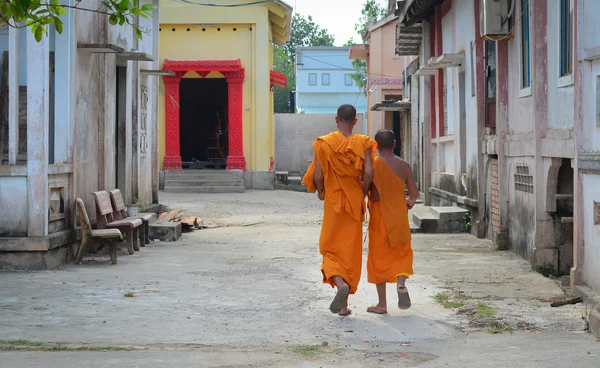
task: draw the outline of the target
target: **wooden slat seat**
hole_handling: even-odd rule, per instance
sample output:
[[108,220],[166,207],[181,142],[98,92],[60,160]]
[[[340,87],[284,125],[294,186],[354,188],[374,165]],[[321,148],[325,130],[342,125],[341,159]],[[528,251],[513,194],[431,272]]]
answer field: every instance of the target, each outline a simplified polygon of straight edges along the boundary
[[137,242],[140,237],[143,222],[139,219],[116,219],[113,211],[109,191],[99,191],[91,193],[95,197],[96,207],[96,217],[98,229],[115,228],[128,234],[128,250],[129,254],[132,254],[139,249]]
[[83,202],[79,197],[76,201],[82,232],[82,240],[76,255],[75,263],[79,264],[93,242],[98,240],[102,240],[106,242],[112,264],[117,264],[117,243],[123,240],[123,237],[121,231],[117,229],[113,229],[93,230]]
[[137,216],[127,217],[126,206],[123,199],[120,189],[110,190],[111,202],[113,209],[115,220],[128,219],[140,219],[143,223],[143,233],[140,234],[140,245],[149,244],[149,222],[152,218],[153,214],[151,213],[139,213]]

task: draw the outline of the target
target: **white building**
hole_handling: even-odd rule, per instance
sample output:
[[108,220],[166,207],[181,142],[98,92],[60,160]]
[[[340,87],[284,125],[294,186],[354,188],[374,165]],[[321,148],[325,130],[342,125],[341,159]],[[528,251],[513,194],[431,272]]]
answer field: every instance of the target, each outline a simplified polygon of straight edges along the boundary
[[367,114],[367,98],[364,90],[360,89],[351,76],[355,71],[352,65],[352,61],[348,59],[349,47],[338,47],[320,46],[318,47],[297,47],[296,52],[296,109],[297,113],[318,114],[335,114],[339,106],[343,104],[353,104],[359,113]]
[[[110,26],[106,16],[90,12],[70,10],[63,18],[64,25],[62,35],[51,28],[39,44],[28,29],[3,28],[0,32],[0,47],[4,54],[0,130],[0,214],[0,269],[40,269],[53,268],[71,259],[77,242],[75,198],[82,198],[93,223],[96,218],[91,191],[119,188],[128,203],[133,196],[142,204],[158,203],[156,107],[159,90],[156,76],[158,44],[158,9],[151,19],[140,18],[138,24],[151,32],[138,41],[131,27]],[[84,6],[95,9],[101,6],[101,0],[89,0]],[[139,3],[159,4],[157,0],[143,0]],[[68,0],[66,4],[75,5],[77,0]]]

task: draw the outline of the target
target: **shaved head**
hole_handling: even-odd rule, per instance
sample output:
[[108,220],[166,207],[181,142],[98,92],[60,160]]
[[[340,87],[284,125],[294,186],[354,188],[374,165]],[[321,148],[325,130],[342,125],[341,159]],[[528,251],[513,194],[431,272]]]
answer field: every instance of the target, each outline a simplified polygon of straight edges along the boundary
[[356,111],[355,107],[349,104],[344,104],[340,106],[339,107],[337,111],[337,116],[340,122],[351,124],[355,122],[356,118]]
[[380,130],[376,133],[375,138],[376,143],[377,141],[378,148],[383,149],[393,149],[395,141],[394,132],[390,130]]

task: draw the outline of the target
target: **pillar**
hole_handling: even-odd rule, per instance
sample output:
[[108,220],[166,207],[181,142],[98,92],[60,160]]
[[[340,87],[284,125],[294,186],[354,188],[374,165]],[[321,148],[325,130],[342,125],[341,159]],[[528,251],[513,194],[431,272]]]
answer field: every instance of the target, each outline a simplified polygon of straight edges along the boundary
[[9,27],[9,46],[8,75],[8,91],[9,95],[8,120],[8,157],[9,165],[17,165],[19,146],[19,70],[20,60],[19,35],[20,29]]
[[228,87],[229,128],[228,126],[229,136],[229,154],[227,160],[227,170],[246,170],[246,160],[243,151],[243,123],[242,119],[243,111],[243,84],[245,75],[243,71],[235,72],[225,73]]
[[49,130],[49,37],[45,37],[38,43],[32,33],[28,32],[27,37],[27,165],[28,199],[28,237],[45,237],[48,233],[48,200],[49,196],[48,181],[48,168],[49,146],[48,138]]
[[[166,94],[165,99],[166,131],[165,137],[166,143],[166,153],[163,164],[163,170],[182,170],[182,162],[180,154],[180,101],[179,96],[181,77],[181,73],[174,76],[165,76],[164,81]],[[231,108],[231,93],[230,95],[230,110]],[[239,103],[241,109],[241,100]]]

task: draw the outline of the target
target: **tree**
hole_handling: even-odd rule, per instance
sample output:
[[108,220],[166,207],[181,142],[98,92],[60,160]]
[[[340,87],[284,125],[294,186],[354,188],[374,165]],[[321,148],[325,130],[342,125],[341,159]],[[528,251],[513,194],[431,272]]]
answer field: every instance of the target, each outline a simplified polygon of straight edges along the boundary
[[295,13],[291,21],[290,40],[282,47],[274,46],[274,70],[285,75],[288,83],[285,88],[276,88],[274,92],[274,109],[275,113],[293,113],[290,104],[290,93],[295,90],[295,69],[296,47],[303,46],[333,46],[335,39],[327,30],[322,28],[314,22],[311,16],[305,18],[298,13]]
[[[387,14],[387,10],[375,0],[367,0],[361,11],[361,16],[355,25],[355,29],[363,38],[363,44],[367,43],[364,38],[367,32],[369,24],[384,18]],[[352,60],[352,64],[355,71],[350,77],[357,83],[358,88],[366,93],[367,77],[367,60]],[[350,40],[347,44],[351,45],[354,41]]]
[[22,28],[29,27],[38,43],[48,31],[48,26],[54,24],[57,32],[62,33],[63,23],[59,16],[67,14],[68,10],[91,12],[107,16],[111,25],[122,25],[126,24],[132,27],[137,37],[141,39],[144,32],[149,34],[149,30],[140,28],[136,23],[136,16],[147,18],[152,17],[152,13],[157,7],[152,4],[139,5],[139,0],[104,0],[99,8],[87,8],[82,5],[83,1],[79,2],[74,5],[59,3],[59,0],[0,0],[0,24],[5,24],[13,28]]

